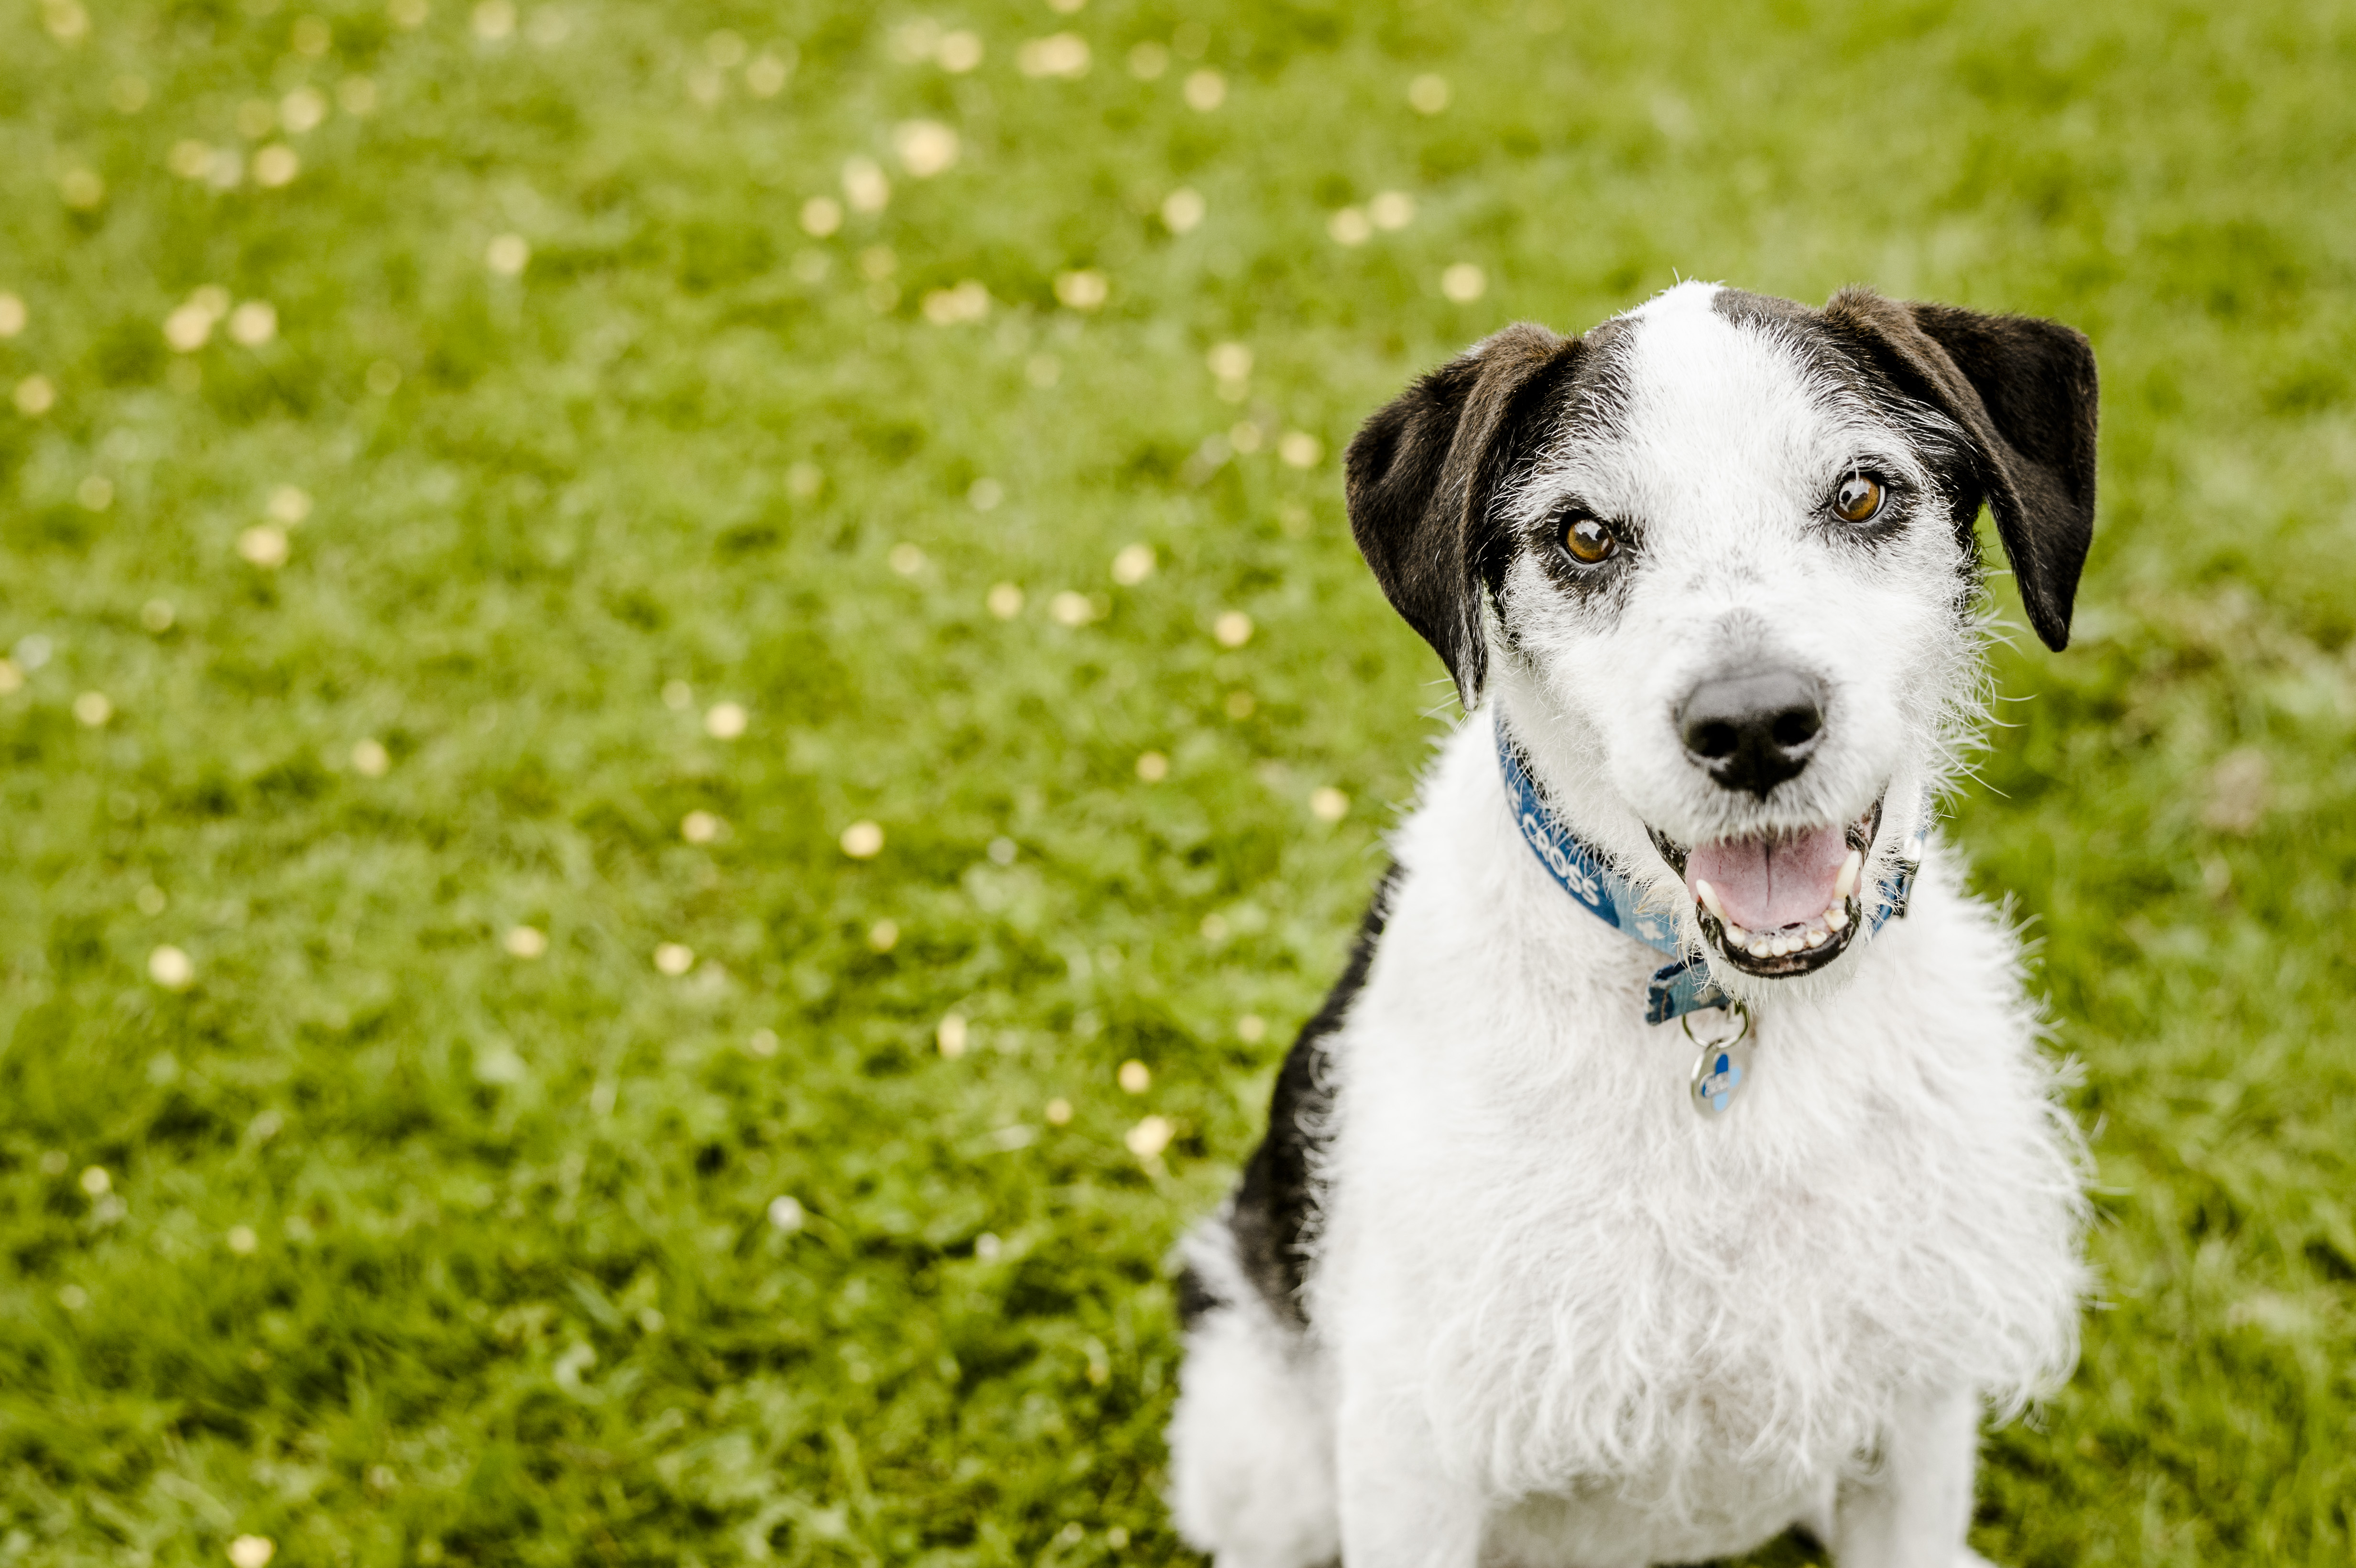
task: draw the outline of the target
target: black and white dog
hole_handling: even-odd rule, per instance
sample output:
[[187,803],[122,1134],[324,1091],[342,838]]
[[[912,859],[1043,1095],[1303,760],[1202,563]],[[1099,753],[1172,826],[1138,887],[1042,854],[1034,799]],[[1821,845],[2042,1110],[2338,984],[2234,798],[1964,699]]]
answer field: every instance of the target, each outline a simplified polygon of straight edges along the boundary
[[1222,1568],[1654,1564],[1730,1555],[1800,1525],[1848,1568],[1965,1565],[1980,1419],[2018,1411],[2069,1371],[2083,1291],[2081,1159],[2004,921],[1971,896],[1929,818],[1976,731],[1984,676],[1976,517],[1987,505],[2039,636],[2062,648],[2094,509],[2096,370],[2086,339],[2061,325],[1844,292],[1822,308],[1690,283],[1576,338],[1518,325],[1416,382],[1353,441],[1346,471],[1353,531],[1393,605],[1446,661],[1469,711],[1426,781],[1340,983],[1282,1066],[1268,1134],[1230,1203],[1186,1243],[1186,1354],[1171,1438],[1175,1517]]

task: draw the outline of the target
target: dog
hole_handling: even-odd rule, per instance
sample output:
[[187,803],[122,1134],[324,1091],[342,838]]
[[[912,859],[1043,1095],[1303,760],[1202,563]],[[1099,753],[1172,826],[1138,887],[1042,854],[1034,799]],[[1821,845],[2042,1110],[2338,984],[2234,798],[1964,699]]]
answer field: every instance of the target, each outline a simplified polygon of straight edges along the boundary
[[2098,377],[2088,340],[2063,325],[1842,291],[1823,307],[1687,283],[1577,337],[1515,325],[1419,379],[1365,424],[1345,456],[1351,529],[1389,602],[1445,662],[1465,709],[1403,822],[1342,978],[1280,1067],[1267,1134],[1229,1201],[1181,1244],[1183,1358],[1170,1432],[1170,1500],[1180,1532],[1223,1568],[1452,1568],[1690,1563],[1738,1553],[1798,1528],[1847,1568],[1966,1564],[1980,1422],[2019,1413],[2069,1375],[2083,1295],[2084,1156],[2003,914],[1972,896],[1931,818],[1976,744],[1990,630],[1974,528],[1987,507],[2035,633],[2061,651],[2094,525]]

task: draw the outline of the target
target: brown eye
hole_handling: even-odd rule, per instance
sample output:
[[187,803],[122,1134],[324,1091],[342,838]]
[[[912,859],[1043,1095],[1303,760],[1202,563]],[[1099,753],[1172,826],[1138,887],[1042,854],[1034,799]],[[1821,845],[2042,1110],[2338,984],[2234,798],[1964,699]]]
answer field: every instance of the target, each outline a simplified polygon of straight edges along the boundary
[[1840,484],[1834,498],[1834,510],[1840,518],[1849,523],[1861,523],[1870,520],[1882,509],[1886,496],[1884,486],[1878,482],[1861,475],[1854,474]]
[[1564,529],[1563,547],[1573,560],[1583,565],[1596,565],[1610,558],[1617,550],[1617,540],[1610,529],[1595,518],[1582,516],[1573,518]]

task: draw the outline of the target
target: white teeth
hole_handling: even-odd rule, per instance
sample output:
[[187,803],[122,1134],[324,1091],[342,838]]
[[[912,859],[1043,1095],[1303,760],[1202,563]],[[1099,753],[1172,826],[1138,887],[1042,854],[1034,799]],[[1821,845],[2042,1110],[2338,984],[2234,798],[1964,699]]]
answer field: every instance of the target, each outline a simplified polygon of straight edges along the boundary
[[1822,918],[1832,930],[1837,931],[1845,928],[1849,919],[1844,904],[1837,903],[1826,911]]
[[1812,949],[1820,946],[1829,939],[1829,933],[1822,930],[1811,927],[1804,933],[1804,942],[1806,946]]
[[1773,938],[1763,933],[1753,935],[1750,949],[1753,956],[1765,957],[1773,955],[1775,944]]
[[1725,940],[1730,946],[1747,949],[1751,942],[1751,934],[1744,928],[1730,923],[1725,923]]
[[1703,880],[1697,880],[1694,885],[1694,891],[1697,898],[1721,924],[1728,923],[1726,913],[1712,884]]
[[1863,866],[1863,856],[1861,851],[1851,849],[1842,863],[1836,883],[1835,892],[1837,901],[1845,901],[1855,889]]

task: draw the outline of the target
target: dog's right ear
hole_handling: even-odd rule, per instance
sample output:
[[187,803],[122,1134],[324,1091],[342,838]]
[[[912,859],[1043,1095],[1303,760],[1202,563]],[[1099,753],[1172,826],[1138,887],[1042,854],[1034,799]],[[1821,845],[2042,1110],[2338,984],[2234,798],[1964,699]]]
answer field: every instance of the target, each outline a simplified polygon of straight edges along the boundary
[[1368,421],[1350,443],[1346,456],[1346,493],[1353,534],[1390,603],[1446,663],[1466,709],[1476,703],[1486,674],[1482,613],[1483,566],[1494,529],[1490,507],[1513,462],[1574,359],[1580,343],[1528,323],[1497,332],[1451,363],[1421,378]]

